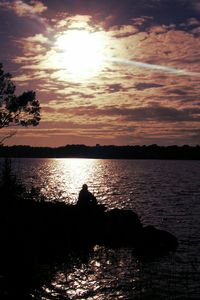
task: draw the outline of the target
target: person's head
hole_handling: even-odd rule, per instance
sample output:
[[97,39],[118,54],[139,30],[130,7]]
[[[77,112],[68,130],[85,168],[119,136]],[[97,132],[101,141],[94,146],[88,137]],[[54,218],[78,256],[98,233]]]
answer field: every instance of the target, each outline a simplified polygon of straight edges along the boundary
[[87,184],[83,184],[82,189],[84,190],[88,190],[88,188]]

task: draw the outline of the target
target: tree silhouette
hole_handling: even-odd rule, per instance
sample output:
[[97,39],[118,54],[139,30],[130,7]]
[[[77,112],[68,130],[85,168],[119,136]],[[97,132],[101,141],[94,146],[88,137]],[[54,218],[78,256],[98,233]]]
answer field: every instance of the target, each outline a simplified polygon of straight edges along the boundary
[[14,83],[12,82],[11,77],[12,77],[10,73],[4,73],[3,66],[0,62],[0,129],[10,126],[19,126],[17,125],[26,126],[37,126],[40,121],[40,104],[38,100],[36,100],[36,93],[33,91],[27,91],[18,96],[15,95],[15,91],[16,87]]

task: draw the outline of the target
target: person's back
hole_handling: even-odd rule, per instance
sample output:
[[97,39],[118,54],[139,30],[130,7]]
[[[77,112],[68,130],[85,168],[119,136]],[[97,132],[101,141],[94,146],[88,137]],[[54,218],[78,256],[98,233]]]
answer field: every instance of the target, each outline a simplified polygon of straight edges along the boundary
[[85,183],[82,187],[81,191],[79,193],[77,205],[84,207],[87,207],[93,205],[97,205],[97,201],[94,195],[89,191],[88,192],[88,187]]

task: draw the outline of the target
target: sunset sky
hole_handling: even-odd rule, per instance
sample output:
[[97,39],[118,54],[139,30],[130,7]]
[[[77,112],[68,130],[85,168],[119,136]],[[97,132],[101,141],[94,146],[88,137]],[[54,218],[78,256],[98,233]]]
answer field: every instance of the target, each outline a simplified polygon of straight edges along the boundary
[[[167,145],[200,144],[200,0],[72,0],[50,0],[34,1],[16,0],[12,1],[0,0],[0,58],[5,70],[10,72],[17,87],[17,93],[34,89],[41,104],[41,123],[38,127],[18,128],[17,134],[6,142],[10,145],[19,144],[37,146],[57,146],[69,144],[104,145],[137,145],[150,144]],[[12,128],[1,130],[1,136]]]

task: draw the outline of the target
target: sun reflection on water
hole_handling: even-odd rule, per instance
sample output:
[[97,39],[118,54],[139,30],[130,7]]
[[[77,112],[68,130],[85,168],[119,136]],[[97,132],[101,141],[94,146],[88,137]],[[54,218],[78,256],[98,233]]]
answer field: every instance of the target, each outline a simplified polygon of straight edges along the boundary
[[[96,159],[88,159],[78,158],[74,159],[68,158],[59,159],[55,158],[50,159],[26,159],[26,167],[21,169],[23,173],[22,175],[28,187],[35,186],[37,187],[48,201],[62,201],[68,204],[76,204],[79,191],[84,183],[88,184],[89,189],[96,197],[99,203],[103,204],[110,209],[118,207],[119,208],[130,207],[130,194],[132,190],[136,188],[129,179],[127,165],[124,163],[120,166],[116,160]],[[136,193],[134,191],[133,197]]]
[[42,189],[48,200],[62,200],[68,203],[75,203],[79,191],[83,183],[87,183],[91,191],[97,196],[97,200],[110,209],[118,207],[132,210],[136,212],[144,225],[153,225],[158,228],[167,230],[179,238],[180,244],[176,254],[155,259],[151,261],[142,261],[138,263],[133,253],[126,249],[116,249],[112,252],[110,249],[98,250],[85,261],[78,263],[76,258],[69,262],[56,263],[51,266],[43,267],[41,277],[45,274],[42,286],[35,290],[35,299],[42,299],[46,300],[55,299],[96,299],[100,300],[119,299],[158,299],[171,298],[171,295],[175,295],[180,299],[186,299],[185,295],[192,295],[192,299],[200,299],[199,280],[197,272],[198,264],[197,260],[199,249],[197,241],[199,237],[199,198],[200,194],[199,177],[199,162],[193,161],[185,162],[179,161],[127,160],[63,159],[23,159],[17,162],[16,171],[22,174],[23,181],[29,186],[33,185]]
[[[43,188],[42,192],[49,198],[56,200],[63,200],[69,203],[75,203],[77,199],[78,192],[79,192],[83,184],[86,183],[88,184],[92,192],[94,188],[93,185],[93,180],[95,176],[97,160],[87,159],[53,159],[49,162],[48,160],[48,170],[45,170],[49,173],[47,185]],[[44,172],[44,170],[41,171]]]
[[[131,251],[125,250],[120,250],[116,252],[111,249],[105,249],[104,247],[96,246],[92,255],[85,259],[75,260],[72,264],[71,270],[67,264],[62,266],[62,270],[60,269],[55,275],[50,284],[43,286],[42,290],[46,295],[46,299],[53,297],[60,299],[59,297],[65,297],[68,299],[96,299],[100,300],[111,299],[124,299],[126,293],[128,289],[134,290],[138,289],[138,283],[140,279],[140,269],[138,260],[132,255]],[[126,270],[127,266],[131,267],[131,272]]]

